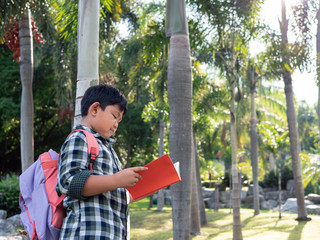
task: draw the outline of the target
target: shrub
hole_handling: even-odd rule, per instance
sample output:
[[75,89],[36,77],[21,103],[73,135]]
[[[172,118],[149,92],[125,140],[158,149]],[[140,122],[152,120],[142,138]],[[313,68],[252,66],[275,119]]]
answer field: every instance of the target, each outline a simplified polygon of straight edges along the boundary
[[310,181],[304,189],[304,195],[307,195],[311,193],[315,193],[315,188]]
[[9,217],[20,213],[19,200],[20,189],[19,188],[19,180],[18,176],[14,175],[10,176],[9,174],[7,177],[0,182],[0,209],[6,210],[7,212],[7,217]]
[[218,181],[203,181],[202,184],[203,187],[210,188],[214,188],[215,187],[215,183],[221,183]]
[[[267,174],[265,175],[264,179],[261,184],[263,186],[261,187],[274,188],[278,189],[278,171],[275,175],[274,169]],[[293,179],[293,174],[292,169],[286,166],[281,169],[281,187],[282,189],[286,189],[286,185],[288,180]]]

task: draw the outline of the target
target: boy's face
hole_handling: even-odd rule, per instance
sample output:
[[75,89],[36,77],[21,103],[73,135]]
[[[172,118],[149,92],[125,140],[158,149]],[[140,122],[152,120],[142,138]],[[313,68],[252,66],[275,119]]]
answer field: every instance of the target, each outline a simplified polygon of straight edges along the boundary
[[118,104],[114,105],[110,105],[106,107],[104,111],[103,111],[99,105],[96,110],[96,115],[94,121],[92,125],[92,129],[99,133],[99,134],[105,138],[108,138],[112,136],[116,131],[121,120],[123,115],[123,111],[120,110],[120,106]]

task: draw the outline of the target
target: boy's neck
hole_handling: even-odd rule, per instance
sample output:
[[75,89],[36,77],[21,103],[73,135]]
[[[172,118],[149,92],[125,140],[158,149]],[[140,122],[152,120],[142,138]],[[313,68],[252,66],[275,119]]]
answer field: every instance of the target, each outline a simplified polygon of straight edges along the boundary
[[88,116],[84,117],[83,116],[81,123],[81,125],[85,126],[91,129],[93,129],[92,126],[91,122],[88,117]]

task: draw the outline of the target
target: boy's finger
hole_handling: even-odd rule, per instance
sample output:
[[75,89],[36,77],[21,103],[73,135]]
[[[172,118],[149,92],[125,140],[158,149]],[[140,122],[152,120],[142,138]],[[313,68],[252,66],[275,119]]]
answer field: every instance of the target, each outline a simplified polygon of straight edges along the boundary
[[136,172],[143,171],[145,171],[149,169],[146,167],[135,167],[132,169]]

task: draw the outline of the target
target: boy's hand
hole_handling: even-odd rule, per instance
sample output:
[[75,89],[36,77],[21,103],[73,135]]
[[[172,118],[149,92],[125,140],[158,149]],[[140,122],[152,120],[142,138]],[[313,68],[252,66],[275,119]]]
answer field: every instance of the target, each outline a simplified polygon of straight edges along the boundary
[[122,187],[126,188],[127,187],[131,187],[135,185],[138,181],[142,179],[141,175],[138,173],[141,171],[145,171],[149,169],[146,167],[131,167],[133,168],[128,168],[118,172],[113,176],[116,176],[119,186]]

